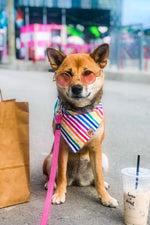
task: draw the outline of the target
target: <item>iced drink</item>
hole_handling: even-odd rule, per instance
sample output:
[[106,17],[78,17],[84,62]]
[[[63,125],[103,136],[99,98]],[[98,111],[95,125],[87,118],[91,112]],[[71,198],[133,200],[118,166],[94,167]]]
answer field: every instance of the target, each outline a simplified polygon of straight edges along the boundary
[[149,205],[149,192],[124,192],[124,214],[125,224],[128,225],[145,225],[147,224],[147,220]]
[[126,168],[122,170],[123,177],[124,201],[124,216],[125,224],[128,225],[147,225],[147,221],[149,205],[150,197],[150,170],[141,168],[139,172],[138,181],[138,185],[136,185],[136,177],[137,179],[136,173],[136,169],[134,168]]

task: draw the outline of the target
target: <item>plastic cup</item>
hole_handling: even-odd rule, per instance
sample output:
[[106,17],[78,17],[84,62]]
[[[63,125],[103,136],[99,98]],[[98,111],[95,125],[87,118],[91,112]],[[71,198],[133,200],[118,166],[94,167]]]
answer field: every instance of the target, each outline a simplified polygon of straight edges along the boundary
[[120,172],[122,172],[123,180],[123,184],[124,212],[124,216],[125,224],[128,225],[147,225],[147,221],[149,205],[150,197],[150,171],[149,169],[141,168],[139,170],[139,174],[137,177],[136,172],[136,168],[125,168]]

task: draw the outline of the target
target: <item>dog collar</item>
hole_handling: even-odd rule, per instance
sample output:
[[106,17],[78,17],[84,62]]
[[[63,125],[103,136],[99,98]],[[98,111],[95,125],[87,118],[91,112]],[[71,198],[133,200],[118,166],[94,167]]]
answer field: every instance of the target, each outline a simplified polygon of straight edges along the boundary
[[[101,101],[98,106],[89,113],[86,113],[82,114],[74,112],[70,110],[66,110],[61,106],[62,119],[61,128],[61,134],[73,152],[74,153],[78,152],[80,149],[84,147],[88,140],[90,140],[100,125],[101,122],[103,117],[103,107]],[[57,110],[58,112],[58,107],[60,107],[60,101],[58,97],[56,104],[55,103],[54,115],[56,115]]]

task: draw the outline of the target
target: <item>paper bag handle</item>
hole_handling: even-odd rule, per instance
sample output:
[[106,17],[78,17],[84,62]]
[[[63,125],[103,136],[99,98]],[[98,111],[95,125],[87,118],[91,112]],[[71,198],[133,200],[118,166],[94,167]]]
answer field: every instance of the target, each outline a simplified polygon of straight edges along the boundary
[[3,98],[1,88],[0,90],[0,96],[2,102],[3,100]]
[[0,90],[0,97],[1,101],[0,102],[16,102],[16,99],[14,99],[4,100],[3,97],[1,89]]

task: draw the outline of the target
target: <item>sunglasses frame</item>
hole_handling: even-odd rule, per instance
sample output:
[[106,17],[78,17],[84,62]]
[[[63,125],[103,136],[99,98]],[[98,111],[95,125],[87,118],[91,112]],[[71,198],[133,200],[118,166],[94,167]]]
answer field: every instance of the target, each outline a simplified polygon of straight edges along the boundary
[[[103,71],[101,68],[100,73],[98,76],[93,72],[89,70],[85,70],[84,72],[89,71],[95,75],[95,77],[94,81],[90,82],[92,83],[87,83],[82,80],[81,76],[82,74],[80,76],[76,75],[71,76],[68,72],[62,72],[57,74],[56,72],[53,77],[53,81],[55,81],[56,82],[58,86],[62,87],[64,86],[59,85],[55,76],[55,75],[59,76],[61,74],[65,74],[70,78],[70,82],[71,81],[73,77],[78,76],[78,80],[79,80],[85,84],[90,84],[94,83],[97,77],[101,76],[101,71]],[[65,86],[63,87],[68,87],[69,85]]]

